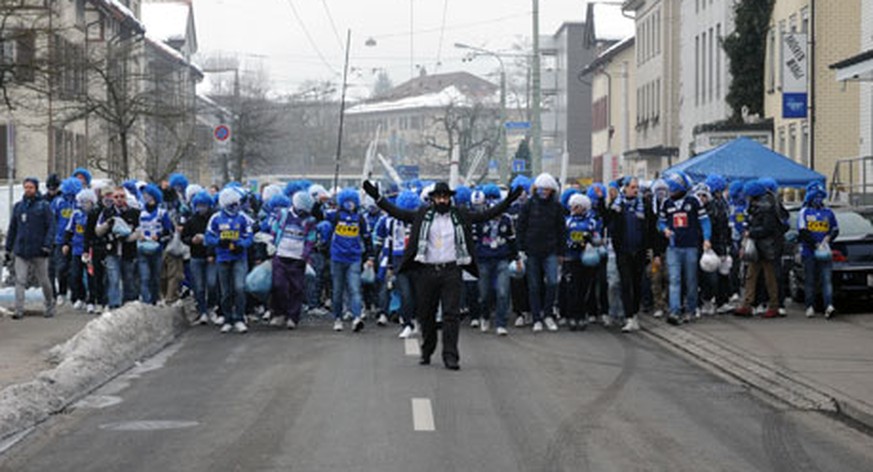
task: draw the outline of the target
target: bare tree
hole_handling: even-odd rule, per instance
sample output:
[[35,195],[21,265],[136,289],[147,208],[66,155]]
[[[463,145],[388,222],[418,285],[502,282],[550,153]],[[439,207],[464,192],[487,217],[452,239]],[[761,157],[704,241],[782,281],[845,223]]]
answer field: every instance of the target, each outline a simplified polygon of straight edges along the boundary
[[449,157],[456,146],[459,150],[461,168],[466,168],[468,161],[477,150],[483,150],[488,158],[492,158],[499,143],[500,136],[499,129],[499,110],[479,102],[470,105],[462,104],[453,101],[444,107],[441,113],[433,118],[433,127],[424,137],[426,146],[446,152]]

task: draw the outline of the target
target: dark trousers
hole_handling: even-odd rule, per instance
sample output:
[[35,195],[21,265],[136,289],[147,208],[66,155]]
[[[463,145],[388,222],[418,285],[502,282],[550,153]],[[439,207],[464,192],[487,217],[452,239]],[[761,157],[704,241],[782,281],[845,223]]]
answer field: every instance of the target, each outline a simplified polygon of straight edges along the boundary
[[518,316],[526,312],[530,312],[530,307],[528,297],[529,296],[526,277],[521,277],[519,278],[510,278],[510,288],[513,312]]
[[57,281],[57,286],[54,292],[55,296],[62,295],[66,296],[68,289],[68,284],[69,276],[68,272],[71,261],[71,256],[62,254],[62,245],[57,245],[53,251],[53,256],[51,259],[49,267],[50,274],[50,278],[54,288],[55,281]]
[[272,282],[272,295],[271,300],[273,316],[280,316],[292,319],[295,323],[299,322],[303,300],[305,295],[305,275],[306,261],[296,259],[275,257],[273,261]]
[[617,263],[621,287],[622,304],[626,318],[634,316],[639,312],[641,300],[642,286],[643,277],[646,265],[646,256],[644,251],[629,253],[621,252],[617,254]]
[[87,296],[85,283],[86,267],[81,259],[81,255],[77,256],[72,256],[69,261],[69,266],[66,270],[68,277],[68,286],[71,292],[70,300],[71,302],[82,301],[83,303],[87,301]]
[[442,304],[442,337],[443,349],[442,356],[445,364],[455,364],[459,362],[458,342],[460,318],[459,309],[462,286],[461,268],[456,265],[440,267],[425,264],[415,275],[416,314],[421,326],[423,339],[422,350],[422,358],[429,359],[436,349],[437,339],[437,331],[436,318],[438,307]]
[[587,316],[597,314],[593,307],[587,302],[596,276],[597,268],[584,266],[578,258],[575,258],[564,262],[563,269],[562,285],[564,290],[563,297],[565,301],[565,309],[564,314],[567,318],[578,321],[583,322],[587,321]]
[[95,305],[105,305],[106,301],[104,280],[105,274],[105,267],[103,262],[105,255],[93,255],[91,263],[93,274],[90,271],[88,277],[87,302]]

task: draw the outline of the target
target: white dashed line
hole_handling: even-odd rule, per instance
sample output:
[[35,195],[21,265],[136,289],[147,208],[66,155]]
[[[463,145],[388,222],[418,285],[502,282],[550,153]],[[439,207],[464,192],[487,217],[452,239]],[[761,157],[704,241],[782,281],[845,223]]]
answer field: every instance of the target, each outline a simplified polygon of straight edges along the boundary
[[430,399],[424,398],[412,398],[413,425],[415,431],[435,431],[434,421],[432,407]]
[[421,354],[420,346],[418,340],[413,338],[408,338],[404,340],[405,354],[407,356],[420,356]]

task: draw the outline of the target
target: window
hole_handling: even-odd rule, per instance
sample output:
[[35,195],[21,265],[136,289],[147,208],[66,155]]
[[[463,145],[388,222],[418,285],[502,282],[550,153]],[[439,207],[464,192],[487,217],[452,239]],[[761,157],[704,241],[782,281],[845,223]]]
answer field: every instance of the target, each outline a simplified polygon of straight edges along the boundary
[[805,6],[801,11],[801,20],[800,33],[808,33],[810,25],[809,8]]
[[75,9],[76,25],[80,27],[85,27],[85,6],[86,0],[75,0]]
[[789,31],[793,33],[797,32],[798,25],[797,24],[797,14],[793,14],[789,16]]
[[655,107],[656,112],[655,115],[657,119],[660,115],[660,105],[661,105],[660,101],[661,93],[660,86],[661,84],[660,79],[657,79],[655,83],[654,89]]
[[784,155],[786,148],[786,141],[785,130],[784,126],[779,128],[778,133],[778,152]]
[[[779,24],[779,35],[778,42],[779,46],[778,49],[779,53],[778,55],[779,57],[776,64],[781,64],[783,55],[783,53],[781,49],[782,39],[786,31],[786,24],[785,20],[781,20]],[[783,86],[783,78],[781,72],[781,67],[777,67],[776,70],[779,74],[778,85],[779,89],[781,90]]]
[[655,13],[654,30],[654,45],[656,54],[660,54],[661,50],[661,36],[660,38],[661,31],[661,27],[660,23],[661,19],[660,10]]
[[708,94],[708,98],[710,102],[713,100],[713,87],[714,79],[713,75],[714,69],[714,45],[713,28],[709,28],[709,54],[708,73],[709,81],[707,87]]
[[695,67],[694,65],[695,73],[695,105],[698,106],[700,105],[700,39],[699,35],[695,37]]
[[798,157],[796,153],[797,149],[797,131],[796,124],[792,124],[789,126],[788,147],[789,145],[788,155],[791,159],[797,161]]
[[716,68],[715,78],[716,80],[716,99],[719,100],[721,99],[721,83],[722,69],[721,65],[722,61],[722,54],[721,43],[722,39],[721,32],[721,24],[716,24],[716,44],[715,48],[716,52],[716,62],[715,60]]
[[701,36],[701,62],[700,66],[701,70],[701,95],[702,97],[701,102],[706,104],[706,89],[707,77],[706,72],[707,56],[706,52],[707,42],[707,38],[705,30]]
[[800,154],[800,163],[805,166],[809,166],[809,127],[808,122],[804,121],[802,125],[802,132],[800,146],[801,151]]
[[768,72],[768,92],[773,93],[775,86],[775,57],[776,53],[775,40],[775,32],[772,28],[769,35],[769,49]]

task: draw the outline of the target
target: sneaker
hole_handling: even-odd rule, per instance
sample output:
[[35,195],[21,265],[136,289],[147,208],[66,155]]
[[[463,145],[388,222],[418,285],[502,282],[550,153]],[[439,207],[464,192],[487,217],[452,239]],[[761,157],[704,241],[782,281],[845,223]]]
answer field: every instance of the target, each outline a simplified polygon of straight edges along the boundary
[[308,313],[310,316],[314,316],[319,317],[327,315],[329,313],[325,308],[321,307],[317,307],[309,310]]
[[535,321],[532,327],[532,331],[535,332],[541,332],[543,329],[543,323],[539,321]]
[[575,332],[577,329],[578,322],[574,319],[570,319],[568,322],[569,329],[571,332]]
[[363,330],[364,328],[364,322],[362,318],[363,317],[357,317],[353,322],[353,332],[359,332]]
[[762,316],[762,317],[767,319],[779,317],[779,313],[778,309],[768,309]]
[[234,331],[241,334],[246,333],[248,330],[247,326],[244,322],[238,321],[233,326]]
[[757,315],[761,315],[765,314],[767,310],[766,306],[762,304],[762,305],[757,306],[754,311],[754,314]]
[[734,315],[740,317],[750,317],[754,314],[751,308],[747,306],[740,306],[734,310]]
[[221,333],[230,333],[228,332],[232,331],[233,327],[231,324],[227,323],[228,324],[223,324],[223,325],[220,330]]
[[213,324],[217,326],[223,326],[225,323],[225,318],[222,316],[216,316],[213,321]]
[[500,336],[507,336],[508,334],[508,330],[504,327],[497,327],[496,332],[497,335]]
[[515,327],[521,327],[525,326],[525,319],[523,315],[519,315],[516,319],[515,323]]
[[273,327],[281,327],[283,324],[283,317],[279,316],[278,316],[270,318],[269,321],[269,325]]
[[340,319],[336,319],[334,323],[333,328],[334,331],[339,332],[343,331],[343,321]]
[[203,314],[204,315],[201,315],[195,320],[194,325],[205,325],[209,323],[209,319],[207,315]]
[[596,316],[591,315],[587,317],[587,323],[589,324],[593,324],[597,322]]
[[808,306],[805,312],[805,316],[808,318],[812,318],[815,316],[815,312],[813,307],[811,305],[809,308]]
[[640,328],[636,317],[628,318],[623,328],[622,327],[622,332],[627,333],[638,331]]
[[285,324],[285,326],[288,330],[292,330],[296,329],[297,325],[295,321],[293,319],[289,318],[288,318]]
[[377,320],[377,325],[380,326],[386,326],[388,323],[388,317],[383,313],[384,314],[380,314]]
[[398,337],[402,339],[406,339],[412,336],[413,332],[413,328],[409,326],[404,326],[403,330],[400,333]]
[[558,326],[553,318],[553,317],[550,316],[545,318],[545,324],[548,330],[552,332],[558,331]]
[[23,313],[21,312],[16,312],[12,315],[12,319],[17,320],[21,320],[23,317]]
[[58,306],[62,306],[65,304],[66,300],[65,296],[63,295],[58,295],[56,298],[56,303]]
[[734,308],[733,307],[730,303],[725,303],[718,308],[716,312],[721,315],[722,314],[726,314],[732,312]]
[[830,305],[826,308],[825,313],[825,318],[828,319],[832,319],[836,312],[834,305]]
[[265,314],[267,312],[266,311],[264,307],[265,306],[259,305],[254,308],[254,314],[257,316],[261,316]]
[[476,328],[480,326],[480,320],[477,318],[475,318],[470,321],[470,327],[472,328]]
[[698,310],[698,312],[702,312],[702,314],[707,316],[711,316],[715,314],[715,307],[712,301],[708,300],[704,302],[702,310]]
[[567,326],[568,322],[567,318],[563,317],[560,317],[558,320],[558,326]]
[[480,330],[483,334],[488,332],[490,328],[490,324],[489,320],[485,319],[482,319],[480,323]]
[[92,314],[96,312],[96,308],[94,304],[88,304],[86,310],[88,314]]
[[177,308],[183,307],[185,305],[185,301],[182,299],[178,299],[180,300],[176,300],[172,305],[172,307]]
[[681,320],[679,316],[675,313],[671,313],[667,318],[667,321],[670,325],[677,326],[681,324]]
[[787,312],[786,308],[782,307],[781,306],[778,310],[778,313],[779,317],[785,317],[787,316]]
[[698,320],[701,319],[703,313],[700,308],[696,309],[693,316],[694,320]]
[[82,310],[85,308],[85,304],[82,300],[78,300],[73,304],[73,308],[76,310]]
[[653,314],[652,316],[657,319],[663,317],[663,311],[661,310],[656,310]]
[[351,321],[353,318],[352,312],[346,311],[343,316],[342,319],[344,321]]
[[608,315],[602,315],[601,318],[601,324],[606,328],[611,327],[612,325],[612,318]]
[[735,303],[740,301],[740,298],[738,293],[733,293],[735,294],[732,294],[729,300],[729,302]]

